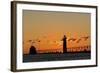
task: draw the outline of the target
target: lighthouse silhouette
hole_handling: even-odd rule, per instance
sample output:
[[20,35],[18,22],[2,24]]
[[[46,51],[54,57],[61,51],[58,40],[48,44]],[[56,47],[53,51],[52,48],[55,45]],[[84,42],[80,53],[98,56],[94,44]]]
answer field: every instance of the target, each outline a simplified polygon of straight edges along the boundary
[[67,38],[65,34],[62,40],[63,40],[63,53],[67,53],[67,40],[66,42]]

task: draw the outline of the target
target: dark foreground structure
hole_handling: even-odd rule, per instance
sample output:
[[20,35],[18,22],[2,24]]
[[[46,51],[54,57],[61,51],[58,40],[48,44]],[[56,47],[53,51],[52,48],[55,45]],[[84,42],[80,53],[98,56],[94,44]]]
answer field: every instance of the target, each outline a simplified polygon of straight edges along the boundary
[[32,47],[31,45],[29,55],[33,55],[37,54],[36,49],[33,45]]
[[67,36],[66,38],[65,34],[62,40],[63,40],[63,53],[67,53],[67,40],[66,42]]

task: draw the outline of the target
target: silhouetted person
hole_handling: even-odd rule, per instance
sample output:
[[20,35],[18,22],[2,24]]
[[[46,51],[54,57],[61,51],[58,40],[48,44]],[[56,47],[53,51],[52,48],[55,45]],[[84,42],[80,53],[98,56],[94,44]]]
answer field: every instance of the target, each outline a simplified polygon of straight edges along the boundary
[[36,49],[34,46],[31,46],[30,49],[29,54],[32,55],[37,54]]
[[65,35],[64,36],[62,40],[63,40],[63,53],[66,53],[67,51],[67,44],[66,39],[67,39]]

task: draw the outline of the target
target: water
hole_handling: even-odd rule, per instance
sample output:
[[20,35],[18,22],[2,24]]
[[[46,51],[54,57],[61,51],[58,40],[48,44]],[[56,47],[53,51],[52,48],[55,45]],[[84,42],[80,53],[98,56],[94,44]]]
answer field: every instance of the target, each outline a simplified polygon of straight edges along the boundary
[[55,61],[68,60],[80,60],[87,59],[91,59],[91,53],[89,52],[85,52],[87,53],[83,52],[81,53],[63,53],[65,54],[61,53],[57,53],[51,54],[50,53],[46,54],[42,54],[28,55],[23,55],[23,62],[35,62],[48,61]]

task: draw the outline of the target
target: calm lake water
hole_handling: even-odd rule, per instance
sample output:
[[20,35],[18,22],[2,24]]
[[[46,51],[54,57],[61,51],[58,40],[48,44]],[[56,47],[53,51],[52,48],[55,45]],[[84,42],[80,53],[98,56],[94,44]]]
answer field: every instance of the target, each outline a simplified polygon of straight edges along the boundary
[[55,54],[57,53],[53,54],[42,54],[28,55],[23,55],[23,62],[35,62],[48,61],[55,61],[68,60],[80,60],[87,59],[91,59],[91,53],[89,52],[85,52],[87,53],[63,53],[65,54],[61,53],[59,53]]

